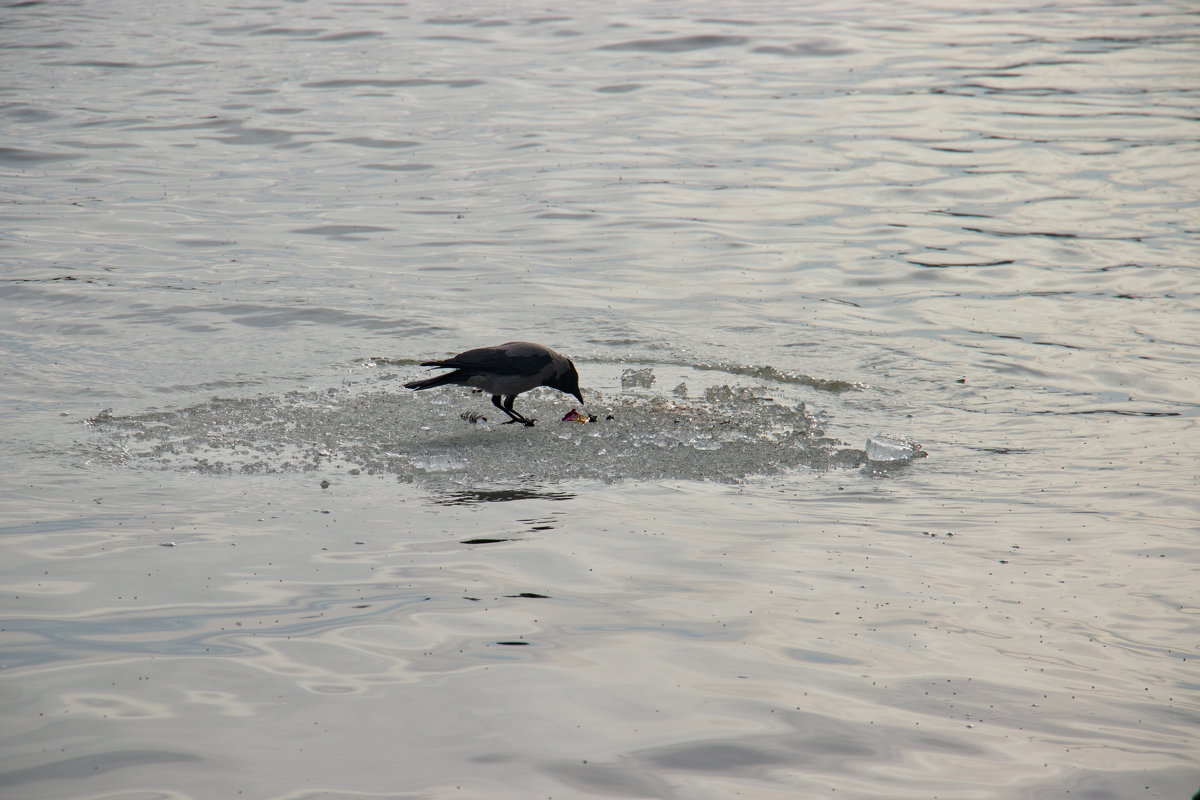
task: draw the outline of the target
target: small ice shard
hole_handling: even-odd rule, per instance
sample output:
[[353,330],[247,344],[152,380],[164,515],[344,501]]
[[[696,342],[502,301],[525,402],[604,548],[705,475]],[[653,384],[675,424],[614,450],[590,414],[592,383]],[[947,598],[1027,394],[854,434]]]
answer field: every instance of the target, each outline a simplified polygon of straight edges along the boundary
[[878,435],[867,439],[865,448],[867,459],[873,462],[891,462],[908,461],[916,457],[923,457],[928,454],[921,450],[921,445],[902,437],[876,434]]
[[622,388],[649,388],[655,383],[655,376],[652,368],[637,369],[626,369],[622,372],[621,379]]
[[704,391],[705,400],[710,403],[719,404],[732,402],[734,396],[734,392],[732,388],[726,385],[707,387]]

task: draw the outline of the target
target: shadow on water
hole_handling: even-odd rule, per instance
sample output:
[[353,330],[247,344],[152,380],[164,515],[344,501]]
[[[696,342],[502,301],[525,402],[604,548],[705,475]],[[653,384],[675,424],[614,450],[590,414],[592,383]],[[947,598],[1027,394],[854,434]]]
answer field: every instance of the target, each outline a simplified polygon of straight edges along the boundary
[[[571,495],[529,487],[579,480],[699,480],[732,483],[751,477],[801,468],[827,469],[862,466],[865,454],[826,436],[819,421],[802,402],[784,400],[787,383],[740,385],[736,372],[728,375],[731,384],[710,385],[693,395],[682,382],[666,393],[654,391],[652,370],[627,370],[621,377],[623,391],[611,397],[590,390],[587,408],[593,420],[584,424],[561,420],[568,407],[559,393],[543,388],[521,396],[521,407],[541,423],[532,428],[499,424],[484,397],[453,387],[417,395],[400,390],[393,374],[376,374],[352,385],[247,398],[218,398],[186,408],[120,416],[106,410],[86,421],[94,435],[84,443],[85,457],[94,463],[215,474],[260,474],[315,471],[390,476],[439,490],[439,504],[460,505],[527,499],[566,499]],[[711,376],[712,366],[695,367]]]
[[465,489],[446,492],[440,492],[434,496],[433,503],[437,505],[458,506],[532,499],[553,501],[574,499],[575,495],[571,493],[520,489],[474,490]]

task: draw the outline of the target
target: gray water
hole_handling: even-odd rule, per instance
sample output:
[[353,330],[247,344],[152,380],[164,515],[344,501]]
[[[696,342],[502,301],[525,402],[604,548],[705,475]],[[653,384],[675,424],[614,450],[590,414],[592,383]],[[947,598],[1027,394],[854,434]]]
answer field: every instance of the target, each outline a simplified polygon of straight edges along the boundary
[[[580,3],[132,2],[14,2],[1,9],[0,442],[6,480],[0,500],[0,794],[15,798],[892,798],[1184,798],[1199,788],[1198,439],[1198,24],[1191,3]],[[538,426],[501,425],[486,397],[458,388],[410,393],[421,361],[516,338],[544,342],[577,361],[592,423],[560,422],[575,400],[544,388],[517,400]],[[883,433],[913,443],[924,458],[870,462],[866,441]]]

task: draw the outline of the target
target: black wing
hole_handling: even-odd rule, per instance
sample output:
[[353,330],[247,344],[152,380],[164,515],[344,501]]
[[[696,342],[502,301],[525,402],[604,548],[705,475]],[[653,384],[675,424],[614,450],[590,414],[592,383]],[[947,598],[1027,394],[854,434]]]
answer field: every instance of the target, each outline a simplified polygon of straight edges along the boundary
[[541,349],[534,349],[527,346],[516,346],[502,345],[469,350],[444,360],[433,362],[426,362],[421,366],[433,366],[499,374],[535,375],[546,367],[552,360],[551,354]]

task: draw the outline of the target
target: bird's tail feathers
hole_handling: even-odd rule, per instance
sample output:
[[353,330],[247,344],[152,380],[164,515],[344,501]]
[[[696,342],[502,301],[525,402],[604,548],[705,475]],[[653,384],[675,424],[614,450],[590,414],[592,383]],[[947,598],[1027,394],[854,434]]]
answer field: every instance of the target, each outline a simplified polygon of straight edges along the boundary
[[461,377],[456,370],[454,371],[429,378],[411,382],[404,384],[405,388],[409,388],[415,390],[422,390],[454,383]]

